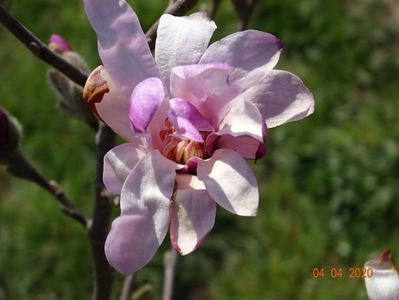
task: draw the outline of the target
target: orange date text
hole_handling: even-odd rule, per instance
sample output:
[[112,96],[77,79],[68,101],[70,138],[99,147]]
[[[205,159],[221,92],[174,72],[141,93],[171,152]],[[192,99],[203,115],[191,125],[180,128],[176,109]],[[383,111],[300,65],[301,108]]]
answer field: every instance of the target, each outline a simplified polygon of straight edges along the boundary
[[341,267],[332,267],[328,268],[324,267],[314,267],[311,274],[313,278],[331,278],[333,279],[340,278],[359,279],[370,278],[374,275],[372,268],[367,268],[351,267],[347,268]]

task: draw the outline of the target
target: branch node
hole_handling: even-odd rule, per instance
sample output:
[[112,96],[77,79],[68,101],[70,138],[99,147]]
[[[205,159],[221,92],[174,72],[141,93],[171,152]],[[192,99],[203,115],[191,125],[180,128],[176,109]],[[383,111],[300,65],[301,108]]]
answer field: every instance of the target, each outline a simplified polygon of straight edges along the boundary
[[39,56],[40,56],[41,51],[41,47],[35,42],[30,42],[29,45],[29,49],[32,51],[34,55]]

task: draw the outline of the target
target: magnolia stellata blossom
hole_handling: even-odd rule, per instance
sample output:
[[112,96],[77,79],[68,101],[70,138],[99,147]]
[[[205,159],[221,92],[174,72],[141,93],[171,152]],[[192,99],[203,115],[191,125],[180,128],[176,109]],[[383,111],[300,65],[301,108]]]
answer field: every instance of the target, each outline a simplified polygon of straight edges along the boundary
[[365,269],[371,268],[372,272],[370,275],[365,277],[365,282],[368,296],[370,300],[394,300],[399,299],[399,276],[398,271],[391,257],[391,254],[389,250],[385,250],[379,257],[375,259],[370,260],[365,263]]
[[313,96],[298,77],[286,71],[274,70],[283,45],[274,35],[254,30],[237,32],[207,47],[216,25],[199,12],[184,18],[165,14],[160,18],[155,49],[155,60],[151,53],[135,12],[124,0],[85,0],[85,8],[90,22],[97,34],[99,54],[103,64],[91,73],[83,95],[96,114],[127,142],[109,151],[104,158],[104,184],[111,191],[120,195],[121,216],[114,221],[104,247],[109,263],[124,275],[134,272],[150,261],[169,230],[172,245],[182,255],[193,252],[212,228],[215,221],[216,203],[232,213],[243,216],[256,216],[259,196],[256,178],[244,159],[258,159],[266,154],[266,129],[301,119],[313,112],[314,103]]

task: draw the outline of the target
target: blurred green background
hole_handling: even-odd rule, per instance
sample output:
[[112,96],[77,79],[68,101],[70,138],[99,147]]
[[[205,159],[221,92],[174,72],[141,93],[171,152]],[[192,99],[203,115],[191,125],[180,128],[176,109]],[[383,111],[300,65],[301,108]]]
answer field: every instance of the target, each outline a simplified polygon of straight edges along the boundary
[[[367,259],[377,256],[382,249],[391,248],[394,257],[399,258],[399,95],[398,83],[399,67],[399,6],[392,0],[325,1],[321,0],[260,0],[248,27],[273,33],[284,41],[285,47],[278,67],[294,72],[301,77],[315,95],[317,111],[311,117],[270,131],[269,155],[254,165],[260,185],[261,199],[259,215],[255,218],[237,217],[219,209],[215,228],[197,251],[179,260],[176,273],[175,299],[267,299],[273,300],[304,299],[366,299],[363,279],[348,279],[349,267],[362,267]],[[0,299],[90,299],[92,279],[89,245],[85,234],[78,225],[61,214],[57,203],[45,192],[30,183],[11,178],[1,168],[0,173]],[[87,126],[59,112],[55,106],[55,98],[44,78],[48,67],[30,53],[4,28],[0,26],[0,103],[21,120],[25,131],[23,150],[47,178],[59,181],[80,209],[91,215],[94,169],[93,134]],[[43,41],[53,32],[64,35],[93,68],[99,64],[95,35],[87,21],[80,1],[42,0],[2,0],[15,15]],[[138,285],[151,283],[153,299],[159,299],[162,285],[162,254],[169,246],[167,240],[152,262],[135,275]],[[130,0],[130,4],[134,7],[145,30],[159,17],[167,2],[158,0]],[[222,0],[216,19],[218,27],[214,41],[235,31],[237,18],[229,0]],[[343,267],[346,273],[343,278],[332,279],[328,273],[332,267]],[[313,267],[326,268],[326,278],[313,279],[312,274]],[[115,273],[115,300],[123,278]],[[208,3],[200,1],[201,10]]]

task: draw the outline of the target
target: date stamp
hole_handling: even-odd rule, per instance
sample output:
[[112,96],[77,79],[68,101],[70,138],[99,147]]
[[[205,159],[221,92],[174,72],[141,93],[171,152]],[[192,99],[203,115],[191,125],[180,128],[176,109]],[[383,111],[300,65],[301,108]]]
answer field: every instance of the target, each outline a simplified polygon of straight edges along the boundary
[[317,279],[326,278],[330,278],[334,279],[338,278],[359,279],[370,278],[375,274],[372,268],[365,267],[361,268],[357,267],[351,267],[347,268],[341,267],[333,267],[329,268],[321,267],[314,267],[312,271],[312,277]]

